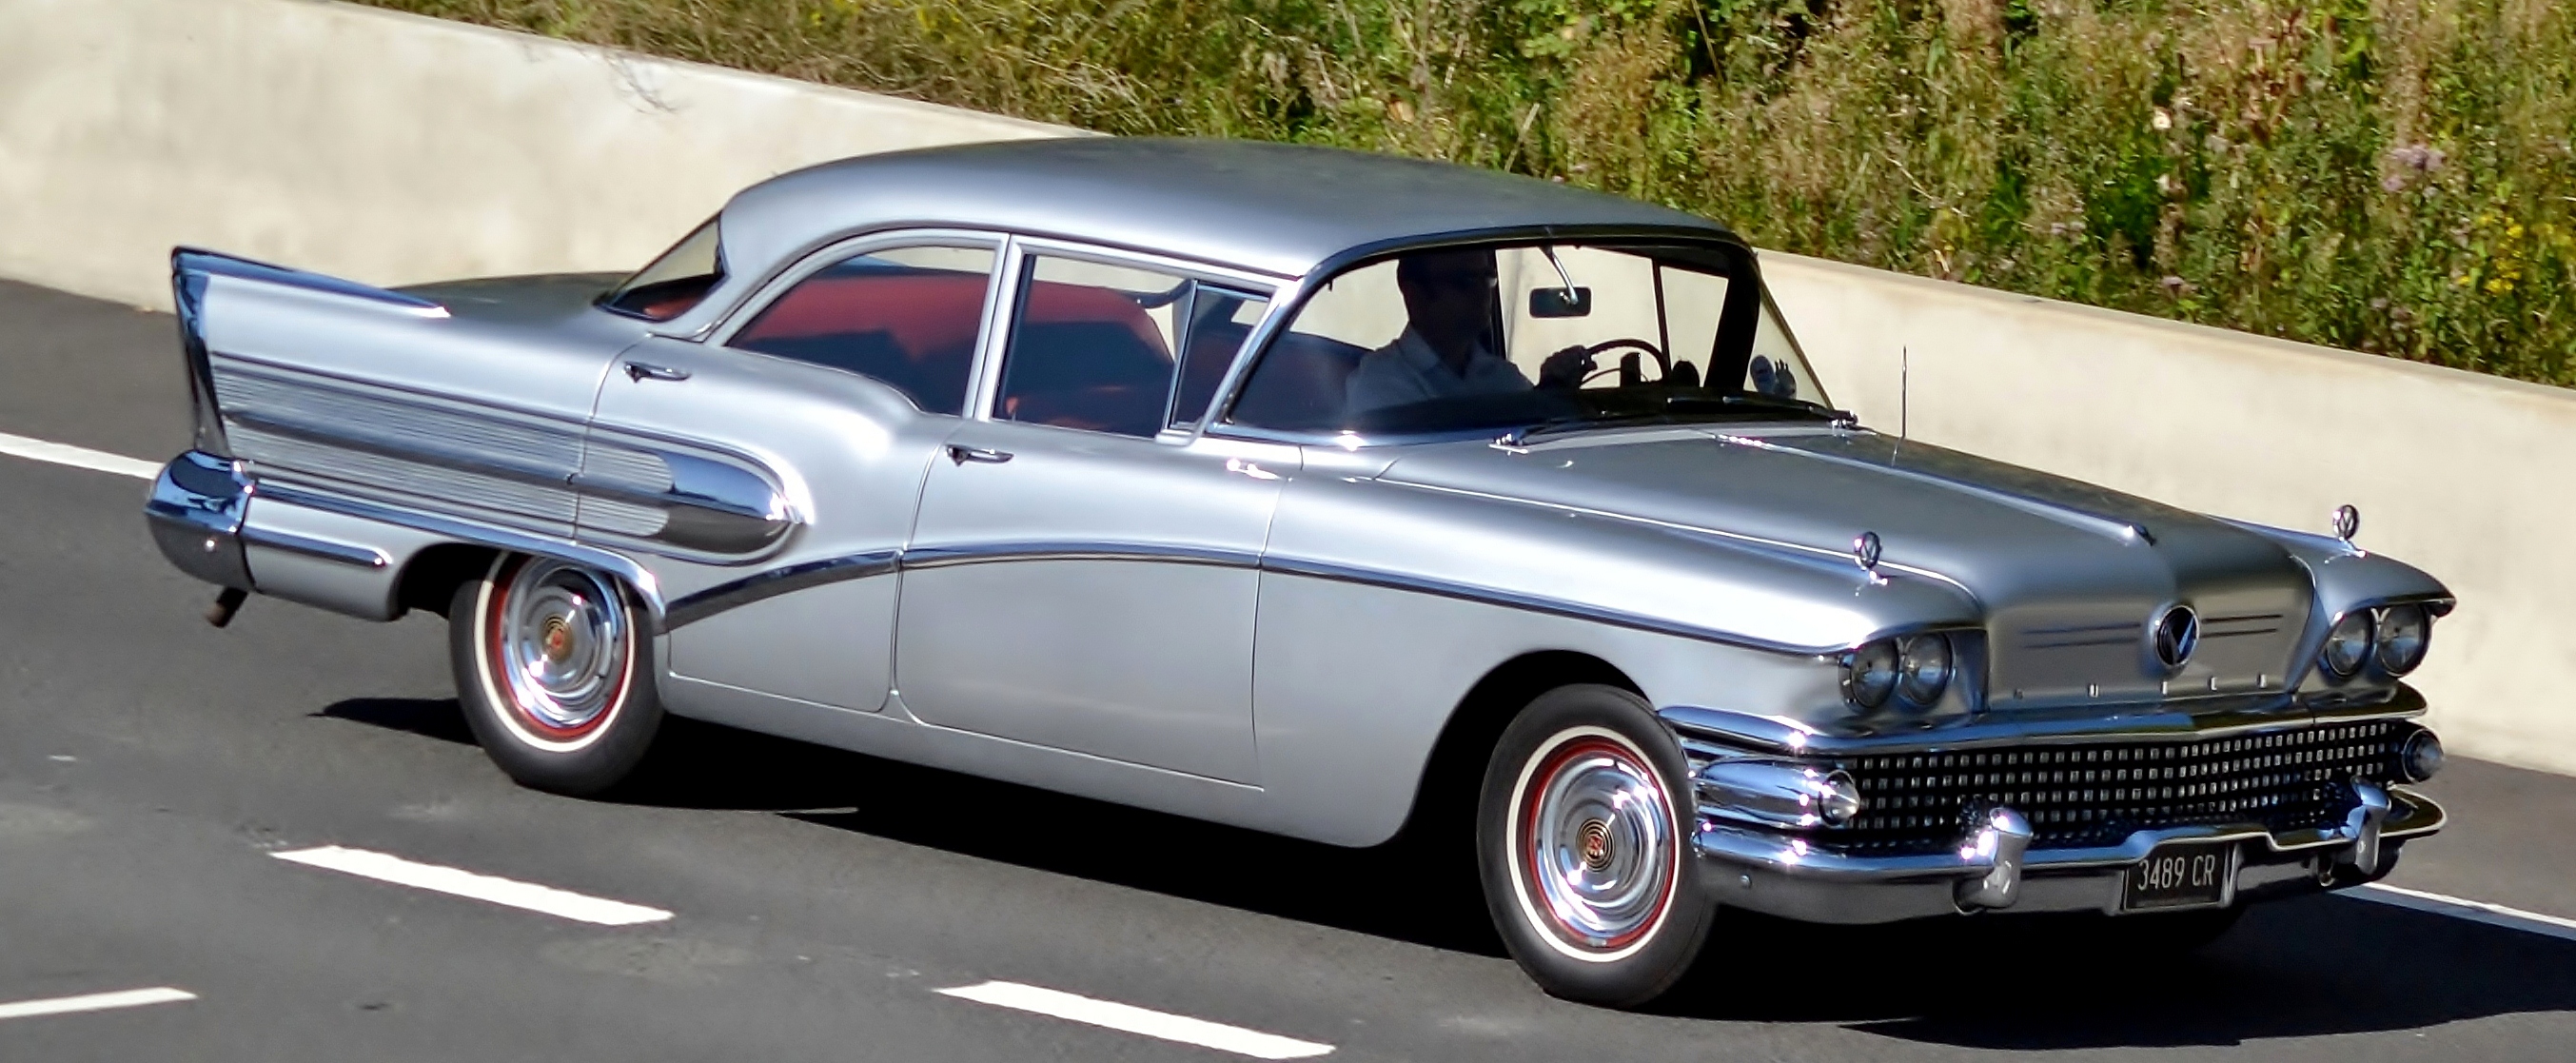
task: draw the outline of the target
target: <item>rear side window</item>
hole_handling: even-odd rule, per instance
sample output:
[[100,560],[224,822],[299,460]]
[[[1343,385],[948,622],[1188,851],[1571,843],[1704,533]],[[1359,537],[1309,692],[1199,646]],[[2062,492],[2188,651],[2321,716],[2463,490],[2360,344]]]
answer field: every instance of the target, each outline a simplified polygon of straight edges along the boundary
[[1193,424],[1202,417],[1249,331],[1268,305],[1263,296],[1212,286],[1195,279],[1152,270],[1036,254],[1029,258],[994,413],[995,418],[1149,438],[1167,426]]
[[601,305],[618,312],[656,322],[672,320],[696,306],[725,276],[718,221],[712,218],[637,273],[625,280],[601,301]]
[[996,252],[986,247],[922,246],[871,251],[840,261],[804,279],[774,301],[730,341],[733,347],[867,376],[896,389],[927,413],[962,414]]

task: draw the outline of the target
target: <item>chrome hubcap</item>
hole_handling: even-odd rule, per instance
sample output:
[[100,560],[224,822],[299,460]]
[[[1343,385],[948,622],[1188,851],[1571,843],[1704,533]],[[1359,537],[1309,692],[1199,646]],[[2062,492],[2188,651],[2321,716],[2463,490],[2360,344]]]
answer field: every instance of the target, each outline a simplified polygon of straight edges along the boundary
[[557,740],[577,738],[596,728],[622,697],[631,647],[631,631],[621,595],[601,578],[582,569],[544,558],[524,561],[501,587],[492,606],[494,676],[510,708],[541,737]]
[[1654,928],[1669,903],[1676,873],[1677,832],[1668,797],[1649,766],[1627,745],[1604,738],[1580,737],[1549,750],[1526,784],[1519,841],[1527,885],[1549,928],[1567,943],[1586,950],[1617,950],[1635,942]]

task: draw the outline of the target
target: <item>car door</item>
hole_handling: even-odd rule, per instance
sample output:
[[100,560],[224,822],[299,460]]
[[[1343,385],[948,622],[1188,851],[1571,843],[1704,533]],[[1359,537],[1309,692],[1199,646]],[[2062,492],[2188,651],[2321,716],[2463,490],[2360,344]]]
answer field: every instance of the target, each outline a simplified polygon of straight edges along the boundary
[[[656,336],[624,353],[602,386],[581,472],[583,536],[637,553],[661,584],[667,607],[669,695],[681,709],[744,705],[813,705],[872,712],[882,708],[891,686],[896,561],[910,529],[922,477],[967,406],[1000,240],[970,233],[913,233],[849,243],[820,252],[769,285],[703,342]],[[759,727],[761,720],[710,710],[702,713]]]
[[950,435],[927,478],[902,581],[896,672],[902,704],[923,722],[1204,777],[1255,783],[1250,657],[1259,559],[1282,483],[1298,468],[1294,447],[1200,438],[1192,431],[1249,328],[1267,307],[1267,288],[1240,278],[1047,243],[1014,242],[1002,356],[984,373],[982,410]]

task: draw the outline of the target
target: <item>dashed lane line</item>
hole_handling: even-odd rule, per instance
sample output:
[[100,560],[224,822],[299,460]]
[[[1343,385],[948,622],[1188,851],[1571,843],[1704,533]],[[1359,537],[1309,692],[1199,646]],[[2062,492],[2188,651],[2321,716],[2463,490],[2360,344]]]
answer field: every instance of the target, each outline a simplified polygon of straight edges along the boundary
[[1035,986],[1004,981],[988,981],[980,984],[939,989],[940,994],[1155,1038],[1204,1047],[1265,1060],[1301,1059],[1322,1056],[1335,1050],[1332,1046]]
[[0,454],[149,480],[155,479],[160,471],[158,464],[107,452],[4,433],[0,433]]
[[2517,909],[2501,905],[2379,883],[2369,883],[2351,891],[2347,895],[2383,904],[2478,922],[2576,942],[2576,920]]
[[63,997],[0,1003],[0,1020],[127,1008],[198,999],[194,993],[170,987],[147,988]]
[[599,925],[620,926],[671,920],[673,912],[444,866],[416,862],[389,854],[334,846],[270,853],[274,858],[371,879],[459,896]]

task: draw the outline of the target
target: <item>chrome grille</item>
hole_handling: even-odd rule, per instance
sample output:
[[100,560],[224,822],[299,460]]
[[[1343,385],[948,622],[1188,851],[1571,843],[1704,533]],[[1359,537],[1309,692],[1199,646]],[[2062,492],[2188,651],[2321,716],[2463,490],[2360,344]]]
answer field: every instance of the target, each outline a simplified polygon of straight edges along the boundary
[[2134,830],[2195,825],[2258,824],[2275,833],[2322,826],[2338,820],[2347,801],[2343,785],[2347,780],[2395,781],[2400,747],[2415,726],[2397,721],[2380,720],[2192,742],[2131,742],[1855,757],[1838,762],[1859,783],[1864,811],[1850,826],[1816,832],[1816,840],[1865,852],[1931,852],[1954,844],[1970,807],[1990,803],[2007,805],[2024,814],[2036,831],[2033,848],[2076,848],[2119,844]]

